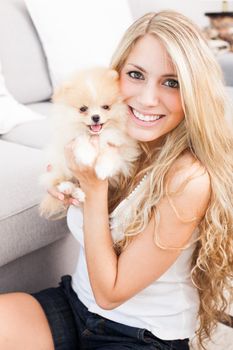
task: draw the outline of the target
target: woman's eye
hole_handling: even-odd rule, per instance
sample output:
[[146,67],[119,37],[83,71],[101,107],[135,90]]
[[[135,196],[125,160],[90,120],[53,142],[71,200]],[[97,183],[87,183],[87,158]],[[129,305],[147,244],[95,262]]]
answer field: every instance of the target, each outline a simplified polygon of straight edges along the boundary
[[164,84],[166,86],[172,88],[179,88],[179,82],[177,80],[173,79],[169,79],[165,81]]
[[82,113],[87,111],[88,109],[88,107],[87,106],[83,106],[81,107],[80,107],[79,111],[82,112]]
[[139,80],[144,80],[144,78],[143,74],[138,71],[131,71],[127,73],[131,78]]
[[102,108],[106,110],[110,110],[110,106],[108,105],[103,105]]

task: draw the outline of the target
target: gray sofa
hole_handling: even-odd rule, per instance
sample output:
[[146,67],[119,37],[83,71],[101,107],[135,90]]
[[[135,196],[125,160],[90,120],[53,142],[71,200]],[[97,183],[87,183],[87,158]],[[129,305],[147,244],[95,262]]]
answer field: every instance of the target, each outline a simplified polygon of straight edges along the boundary
[[[67,229],[65,219],[54,222],[43,219],[38,214],[38,204],[42,195],[42,191],[38,184],[38,176],[43,170],[42,149],[49,139],[48,120],[30,122],[17,126],[10,132],[0,137],[0,156],[1,160],[0,183],[1,198],[0,203],[0,292],[15,291],[24,291],[33,292],[56,284],[62,274],[72,273],[78,256],[78,245]],[[0,0],[0,58],[7,87],[16,99],[30,108],[48,116],[51,106],[50,101],[52,90],[46,59],[37,34],[22,0]],[[233,53],[232,55],[232,65],[228,62],[226,74],[228,84],[233,85],[233,77],[228,73],[233,71]],[[129,4],[133,6],[133,0]]]
[[[72,272],[78,256],[78,245],[68,230],[65,220],[51,221],[41,218],[38,214],[38,205],[43,192],[38,183],[38,176],[43,170],[42,149],[49,139],[48,120],[43,120],[25,123],[17,126],[8,133],[0,137],[0,156],[1,160],[0,187],[1,198],[0,203],[0,292],[13,291],[18,290],[31,292],[57,284],[61,275]],[[50,99],[52,90],[45,57],[38,37],[22,0],[1,0],[0,5],[0,58],[7,88],[18,101],[43,114],[48,115],[51,107]]]

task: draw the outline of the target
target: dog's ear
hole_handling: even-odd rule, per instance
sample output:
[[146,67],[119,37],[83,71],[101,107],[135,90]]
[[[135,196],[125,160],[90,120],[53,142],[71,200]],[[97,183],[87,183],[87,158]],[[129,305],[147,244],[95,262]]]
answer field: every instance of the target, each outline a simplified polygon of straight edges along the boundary
[[118,80],[119,78],[119,73],[115,70],[111,69],[110,71],[109,69],[109,73],[110,77],[114,79],[114,80]]
[[52,101],[55,102],[64,102],[65,99],[67,95],[68,92],[69,94],[72,89],[72,86],[70,82],[65,82],[59,87],[54,90],[52,97]]

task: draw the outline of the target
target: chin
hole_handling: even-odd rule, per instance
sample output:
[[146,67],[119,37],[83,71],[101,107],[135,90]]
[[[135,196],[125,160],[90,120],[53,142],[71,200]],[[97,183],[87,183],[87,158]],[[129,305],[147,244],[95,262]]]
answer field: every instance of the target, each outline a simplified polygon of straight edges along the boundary
[[140,128],[139,126],[132,124],[132,122],[128,122],[127,125],[127,134],[133,139],[138,142],[148,142],[153,141],[155,140],[155,136],[156,135],[152,134],[151,130],[148,129],[148,130]]
[[[112,185],[117,185],[120,174],[126,177],[130,177],[132,173],[135,162],[140,155],[140,149],[136,138],[130,136],[127,131],[128,106],[124,103],[120,94],[119,81],[119,77],[116,71],[106,68],[100,68],[95,68],[75,73],[70,79],[62,84],[55,92],[53,97],[54,109],[51,125],[52,138],[46,152],[46,163],[52,165],[52,170],[46,173],[41,175],[41,182],[46,189],[56,185],[58,190],[66,195],[76,198],[81,202],[85,201],[85,195],[79,187],[67,165],[64,152],[64,148],[69,142],[74,141],[74,146],[73,150],[75,161],[78,165],[93,167],[97,177],[103,180],[108,179]],[[60,216],[62,210],[60,202],[55,200],[51,196],[51,204],[48,196],[41,202],[41,215],[50,218],[55,218]],[[90,138],[98,136],[98,147],[93,145]]]

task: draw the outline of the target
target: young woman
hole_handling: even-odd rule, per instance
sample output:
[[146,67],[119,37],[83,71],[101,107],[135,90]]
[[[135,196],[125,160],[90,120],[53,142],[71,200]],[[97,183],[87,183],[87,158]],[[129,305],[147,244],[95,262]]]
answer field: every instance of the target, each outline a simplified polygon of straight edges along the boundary
[[[129,110],[127,125],[128,134],[140,143],[142,154],[135,166],[134,175],[129,179],[122,178],[117,189],[110,188],[108,181],[98,180],[91,168],[78,168],[73,159],[72,143],[66,146],[67,163],[87,196],[82,212],[78,206],[70,206],[68,213],[68,223],[71,230],[80,242],[80,253],[77,268],[73,276],[64,276],[59,287],[42,291],[31,296],[23,293],[16,293],[0,296],[0,348],[24,350],[120,349],[189,349],[189,340],[196,332],[201,345],[209,337],[217,322],[220,312],[224,312],[227,305],[226,293],[229,289],[232,275],[233,251],[232,235],[233,217],[232,185],[233,181],[232,135],[225,121],[227,103],[220,69],[198,29],[183,15],[168,10],[158,13],[150,13],[137,20],[125,34],[112,60],[112,65],[120,74],[121,90]],[[56,198],[59,194],[51,188],[51,192]]]

